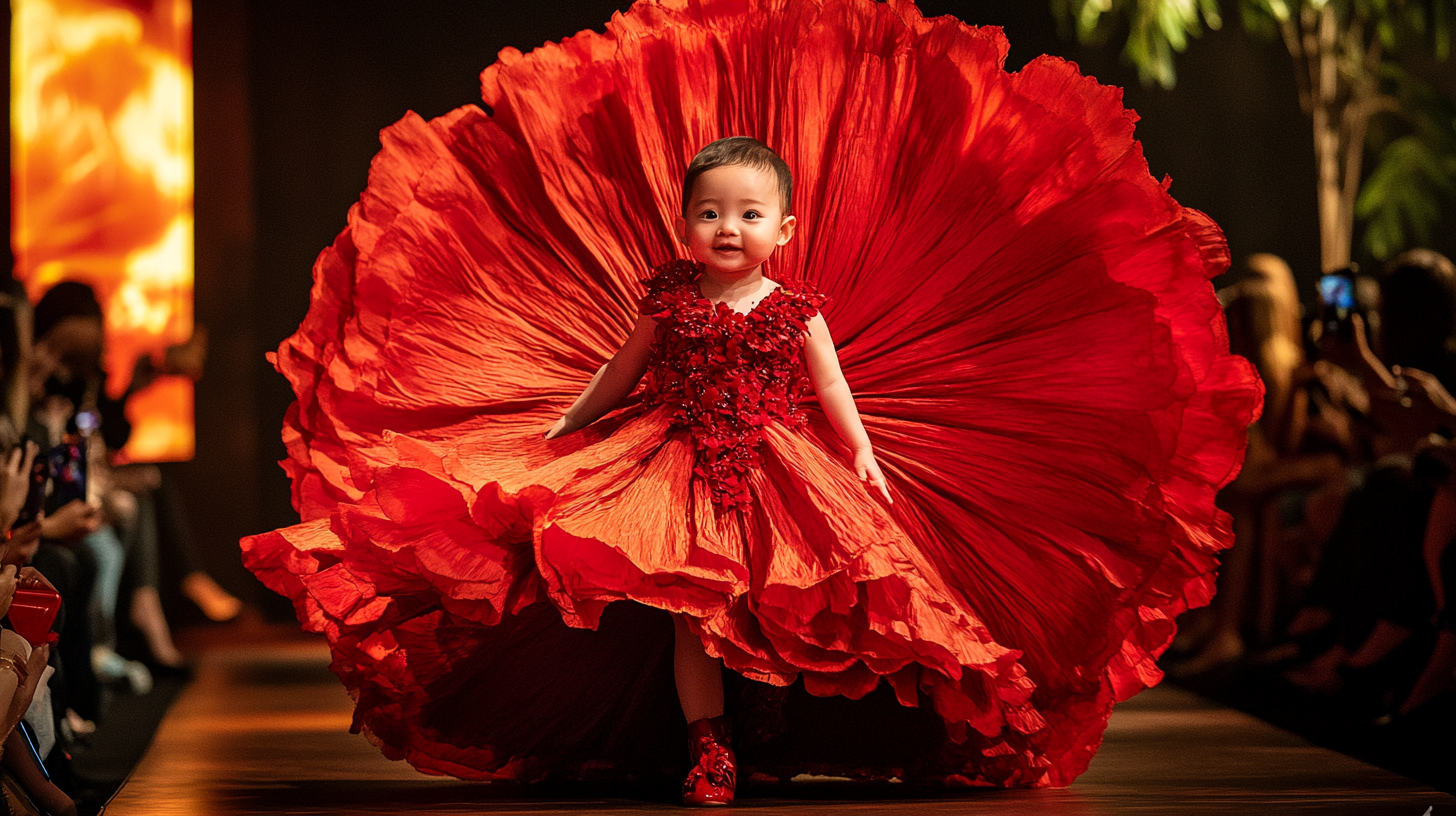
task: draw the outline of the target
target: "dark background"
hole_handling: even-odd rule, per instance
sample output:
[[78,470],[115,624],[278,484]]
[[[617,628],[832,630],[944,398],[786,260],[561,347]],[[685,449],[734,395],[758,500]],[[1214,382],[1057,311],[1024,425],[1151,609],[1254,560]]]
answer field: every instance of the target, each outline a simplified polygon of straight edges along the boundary
[[[222,583],[245,597],[289,614],[239,566],[238,537],[297,522],[279,460],[285,455],[277,430],[293,394],[263,357],[296,328],[307,309],[312,261],[345,224],[346,212],[365,185],[380,130],[411,110],[429,118],[478,100],[478,74],[507,45],[525,50],[590,27],[601,31],[612,13],[630,4],[603,0],[536,5],[498,0],[199,0],[194,7],[197,179],[196,320],[212,329],[213,343],[208,372],[197,388],[198,455],[194,462],[177,465],[207,564]],[[1012,44],[1008,67],[1014,70],[1041,53],[1063,55],[1103,82],[1126,87],[1126,103],[1144,117],[1137,130],[1155,176],[1171,175],[1176,199],[1211,214],[1227,233],[1234,258],[1265,250],[1289,259],[1307,289],[1317,272],[1318,246],[1310,124],[1298,107],[1292,70],[1281,44],[1252,41],[1232,19],[1224,31],[1205,34],[1178,61],[1180,82],[1175,92],[1142,88],[1113,49],[1086,49],[1059,38],[1046,0],[928,0],[920,5],[927,15],[953,13],[971,23],[1003,26]]]

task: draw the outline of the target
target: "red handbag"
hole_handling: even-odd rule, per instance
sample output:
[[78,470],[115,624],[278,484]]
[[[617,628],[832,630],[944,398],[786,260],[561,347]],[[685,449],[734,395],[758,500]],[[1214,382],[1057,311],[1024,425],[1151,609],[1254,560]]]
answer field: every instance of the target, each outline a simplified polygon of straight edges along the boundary
[[11,628],[27,640],[32,646],[53,643],[59,638],[51,629],[61,605],[61,596],[54,589],[43,587],[39,588],[16,588],[8,614]]

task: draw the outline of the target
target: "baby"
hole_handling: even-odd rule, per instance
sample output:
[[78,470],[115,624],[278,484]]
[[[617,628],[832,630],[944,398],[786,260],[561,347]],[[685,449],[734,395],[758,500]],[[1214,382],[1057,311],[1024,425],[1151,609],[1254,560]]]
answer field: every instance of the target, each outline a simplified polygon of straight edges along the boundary
[[[676,298],[646,298],[643,312],[626,341],[561,418],[545,433],[548,440],[585,427],[605,415],[635,389],[649,369],[661,371],[650,391],[674,390],[685,407],[678,412],[698,437],[709,437],[697,472],[722,477],[712,486],[721,506],[752,513],[750,495],[740,476],[756,465],[754,422],[779,420],[789,427],[803,428],[803,419],[772,366],[707,365],[702,348],[737,348],[731,337],[767,333],[771,320],[756,311],[776,296],[800,298],[801,335],[782,348],[801,358],[812,388],[829,420],[854,455],[851,466],[858,478],[887,502],[893,502],[844,376],[816,295],[784,295],[780,284],[763,275],[765,261],[793,238],[797,219],[790,212],[793,179],[786,163],[765,144],[747,137],[731,137],[709,144],[691,160],[682,188],[682,213],[675,218],[676,233],[697,264],[689,270],[679,261],[660,266],[648,289],[678,294]],[[676,614],[675,679],[691,737],[690,749],[695,765],[683,788],[685,804],[731,804],[736,770],[723,713],[722,659],[708,655],[686,616]],[[705,328],[664,339],[657,318],[674,304],[690,306],[707,303],[709,310],[698,318]],[[746,405],[756,412],[753,422],[719,417]],[[723,446],[724,428],[750,440],[745,444]],[[753,348],[772,348],[772,339],[754,336],[745,343]],[[715,381],[715,371],[734,374]],[[729,396],[707,401],[702,394]]]

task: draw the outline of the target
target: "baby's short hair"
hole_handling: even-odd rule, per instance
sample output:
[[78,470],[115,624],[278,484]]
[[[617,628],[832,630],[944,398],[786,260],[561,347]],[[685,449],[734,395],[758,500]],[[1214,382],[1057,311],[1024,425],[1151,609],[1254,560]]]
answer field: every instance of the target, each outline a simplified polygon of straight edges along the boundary
[[691,162],[684,178],[682,189],[682,212],[686,214],[696,180],[706,171],[722,166],[746,166],[773,172],[777,178],[783,212],[786,216],[791,210],[793,179],[787,163],[773,150],[765,144],[753,138],[744,136],[735,136],[720,139],[711,143],[698,152]]

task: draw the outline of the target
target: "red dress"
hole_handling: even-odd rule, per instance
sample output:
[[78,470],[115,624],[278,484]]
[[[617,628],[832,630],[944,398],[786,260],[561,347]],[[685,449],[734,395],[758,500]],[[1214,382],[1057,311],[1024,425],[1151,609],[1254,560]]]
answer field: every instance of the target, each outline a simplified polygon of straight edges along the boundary
[[[1218,553],[1232,538],[1212,496],[1235,475],[1260,393],[1251,366],[1228,353],[1222,317],[1208,281],[1228,265],[1220,231],[1150,177],[1119,95],[1052,57],[1007,74],[1001,32],[921,16],[907,2],[750,0],[640,2],[606,27],[524,55],[510,50],[482,76],[488,112],[470,105],[429,123],[411,115],[389,129],[348,227],[317,261],[311,312],[275,358],[299,397],[284,427],[301,525],[245,539],[244,559],[266,584],[293,599],[305,628],[328,635],[337,672],[357,701],[355,728],[422,771],[477,778],[651,774],[687,762],[671,672],[672,610],[726,663],[743,773],[959,774],[980,785],[1066,785],[1088,766],[1114,703],[1154,683],[1178,613],[1210,600]],[[686,161],[709,140],[751,134],[778,148],[795,173],[799,235],[772,259],[770,276],[785,283],[744,316],[707,303],[687,262],[653,265],[675,255],[670,220]],[[806,385],[802,327],[821,307],[896,503],[878,501],[850,472],[850,457]],[[541,436],[625,338],[640,309],[659,322],[650,372],[638,392],[593,426],[552,441]]]

